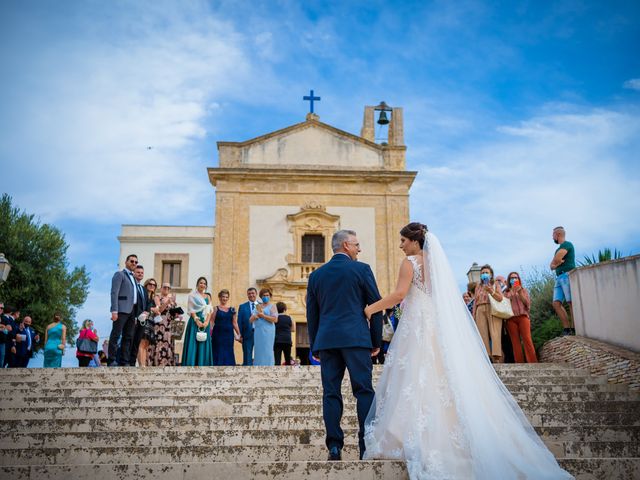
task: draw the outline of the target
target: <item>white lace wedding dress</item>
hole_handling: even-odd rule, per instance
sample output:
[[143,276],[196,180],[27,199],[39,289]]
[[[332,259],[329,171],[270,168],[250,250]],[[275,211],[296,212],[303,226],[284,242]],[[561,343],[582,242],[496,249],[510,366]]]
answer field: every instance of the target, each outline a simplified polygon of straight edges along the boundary
[[461,297],[451,268],[439,242],[433,234],[427,233],[424,251],[424,278],[418,257],[408,257],[414,268],[412,284],[403,304],[401,320],[390,345],[381,377],[376,388],[376,397],[366,421],[365,437],[366,447],[365,459],[397,459],[406,461],[411,480],[436,479],[568,479],[573,477],[559,467],[554,457],[542,442],[509,392],[500,380],[488,358],[475,324]]

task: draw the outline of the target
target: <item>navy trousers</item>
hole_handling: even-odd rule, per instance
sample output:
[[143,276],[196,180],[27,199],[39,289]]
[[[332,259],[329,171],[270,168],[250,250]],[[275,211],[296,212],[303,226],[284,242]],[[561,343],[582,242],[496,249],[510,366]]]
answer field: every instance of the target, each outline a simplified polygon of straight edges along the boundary
[[119,312],[117,320],[113,322],[109,340],[109,346],[108,359],[109,365],[116,364],[123,366],[129,366],[132,346],[136,323],[135,312],[136,310],[134,306],[134,310],[130,313]]
[[243,361],[242,365],[247,366],[253,366],[253,357],[254,341],[253,330],[251,335],[247,337],[243,337],[242,341]]
[[334,447],[343,448],[344,442],[344,434],[340,424],[343,411],[343,404],[341,386],[346,368],[349,372],[353,394],[356,399],[359,428],[358,434],[360,455],[361,460],[365,451],[364,436],[364,423],[374,398],[374,391],[372,383],[372,362],[370,349],[364,348],[343,348],[341,349],[320,350],[321,374],[323,389],[323,415],[326,431],[326,446],[330,449]]

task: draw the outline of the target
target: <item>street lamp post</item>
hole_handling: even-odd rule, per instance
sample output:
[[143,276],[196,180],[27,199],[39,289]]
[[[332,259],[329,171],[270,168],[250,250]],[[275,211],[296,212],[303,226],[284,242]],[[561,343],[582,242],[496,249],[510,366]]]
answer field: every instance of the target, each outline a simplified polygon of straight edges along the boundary
[[481,267],[475,262],[474,262],[467,273],[467,276],[470,283],[477,283],[480,281],[480,277]]
[[11,265],[7,259],[5,257],[3,253],[0,253],[0,284],[4,283],[6,280],[8,276],[11,269]]

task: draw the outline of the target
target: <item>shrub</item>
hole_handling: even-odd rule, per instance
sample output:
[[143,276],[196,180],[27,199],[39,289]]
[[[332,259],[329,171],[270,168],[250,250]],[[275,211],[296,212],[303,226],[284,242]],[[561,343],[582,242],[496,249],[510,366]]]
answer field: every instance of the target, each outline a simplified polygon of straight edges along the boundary
[[558,317],[554,315],[550,317],[534,328],[532,326],[532,338],[534,346],[537,351],[548,341],[559,336],[563,331],[562,325]]
[[523,274],[524,286],[529,292],[531,300],[531,310],[530,314],[532,331],[540,326],[556,314],[552,304],[553,294],[553,289],[555,281],[555,277],[553,273],[544,270],[540,267],[535,267],[524,275]]

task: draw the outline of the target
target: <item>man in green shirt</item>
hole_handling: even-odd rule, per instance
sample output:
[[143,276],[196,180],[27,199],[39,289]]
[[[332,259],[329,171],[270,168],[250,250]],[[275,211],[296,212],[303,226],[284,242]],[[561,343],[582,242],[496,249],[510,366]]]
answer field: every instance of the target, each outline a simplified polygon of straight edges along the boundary
[[571,312],[572,307],[570,285],[568,272],[575,268],[575,252],[573,244],[565,240],[566,232],[562,226],[554,228],[552,237],[554,242],[559,245],[550,264],[550,268],[556,272],[556,279],[554,287],[553,300],[553,306],[563,326],[563,331],[562,335],[575,335],[575,329],[572,325],[573,314],[570,319],[563,305],[564,300],[568,303]]

